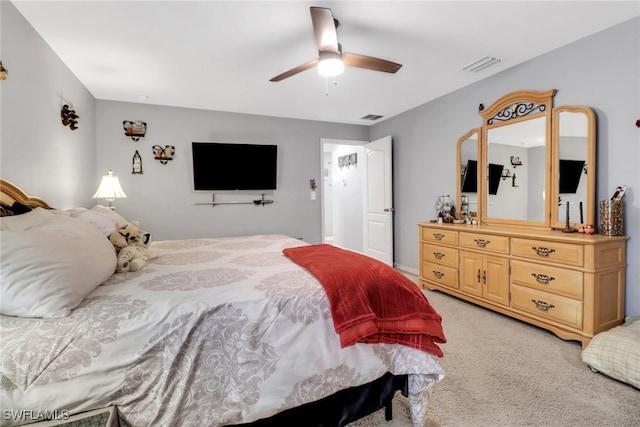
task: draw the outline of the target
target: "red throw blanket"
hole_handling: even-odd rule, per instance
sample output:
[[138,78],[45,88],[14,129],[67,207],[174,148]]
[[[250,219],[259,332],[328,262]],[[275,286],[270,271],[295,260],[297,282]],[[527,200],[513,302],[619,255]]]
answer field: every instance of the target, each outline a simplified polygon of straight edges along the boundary
[[435,343],[446,343],[441,324],[441,316],[435,311],[419,288],[409,279],[386,264],[364,255],[325,244],[283,249],[283,253],[295,262],[309,271],[321,282],[328,296],[335,328],[340,337],[342,347],[358,343],[398,343],[443,357],[442,351]]

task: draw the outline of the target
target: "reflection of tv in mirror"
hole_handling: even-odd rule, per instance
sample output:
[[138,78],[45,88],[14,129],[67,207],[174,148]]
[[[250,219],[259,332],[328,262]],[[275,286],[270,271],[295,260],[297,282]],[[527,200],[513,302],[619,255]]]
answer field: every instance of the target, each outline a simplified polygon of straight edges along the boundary
[[504,167],[503,165],[493,164],[489,164],[488,172],[489,194],[492,195],[496,195],[498,190],[499,185]]
[[461,191],[469,193],[477,193],[477,160],[468,160],[464,172],[463,178],[462,187]]
[[585,161],[581,160],[571,160],[559,159],[559,193],[563,194],[576,193],[584,169]]
[[[468,160],[464,172],[461,191],[464,193],[477,193],[477,160]],[[502,173],[504,166],[496,164],[489,164],[488,172],[489,190],[489,194],[496,195],[497,193]]]

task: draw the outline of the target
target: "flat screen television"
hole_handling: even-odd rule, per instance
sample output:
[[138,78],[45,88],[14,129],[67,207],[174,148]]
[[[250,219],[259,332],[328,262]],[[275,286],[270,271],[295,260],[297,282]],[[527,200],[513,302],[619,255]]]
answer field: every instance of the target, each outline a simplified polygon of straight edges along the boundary
[[467,163],[464,172],[462,184],[462,192],[477,193],[477,160],[467,160]]
[[204,142],[192,142],[194,190],[275,190],[277,179],[277,145],[244,144]]
[[496,195],[497,193],[504,165],[492,164],[490,162],[488,170],[488,179],[489,195]]
[[559,159],[559,193],[576,193],[583,172],[585,161],[581,160],[571,160]]

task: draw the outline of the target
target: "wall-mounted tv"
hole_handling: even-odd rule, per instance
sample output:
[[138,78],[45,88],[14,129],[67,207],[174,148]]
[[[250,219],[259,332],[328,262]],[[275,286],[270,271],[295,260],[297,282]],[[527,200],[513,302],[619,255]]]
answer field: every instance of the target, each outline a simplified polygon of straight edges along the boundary
[[576,193],[583,172],[585,161],[583,160],[573,160],[559,159],[559,193]]
[[488,179],[489,195],[496,195],[497,193],[503,169],[504,169],[504,165],[492,164],[490,162],[488,170]]
[[205,142],[192,142],[194,190],[276,190],[277,172],[277,145],[245,144]]
[[477,160],[467,160],[467,163],[464,172],[462,183],[462,192],[473,193],[477,193]]

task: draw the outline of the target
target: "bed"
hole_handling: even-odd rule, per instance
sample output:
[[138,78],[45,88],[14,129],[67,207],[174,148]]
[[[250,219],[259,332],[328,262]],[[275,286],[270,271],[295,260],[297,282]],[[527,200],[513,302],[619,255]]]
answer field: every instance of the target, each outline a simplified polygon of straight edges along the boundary
[[[2,238],[2,293],[0,297],[0,399],[3,411],[0,426],[18,425],[49,418],[64,418],[96,409],[116,407],[120,426],[282,425],[286,422],[308,425],[342,426],[388,405],[397,389],[409,398],[413,426],[425,426],[431,387],[444,377],[438,344],[445,341],[438,314],[429,306],[430,315],[419,320],[407,317],[403,322],[427,324],[428,332],[411,331],[409,345],[385,338],[384,330],[359,341],[346,343],[345,332],[336,333],[335,296],[315,276],[283,252],[321,248],[284,235],[264,235],[151,242],[151,259],[141,271],[115,274],[115,253],[109,254],[105,231],[96,223],[80,218],[77,211],[51,209],[43,199],[32,197],[8,181],[2,180]],[[49,262],[48,254],[64,254],[68,246],[78,264],[71,264],[63,257],[55,262],[67,265],[38,269],[39,264]],[[109,215],[96,207],[79,212]],[[21,214],[11,215],[16,206],[27,206]],[[49,242],[53,236],[64,236],[67,240]],[[416,335],[421,335],[421,345],[414,345]]]

